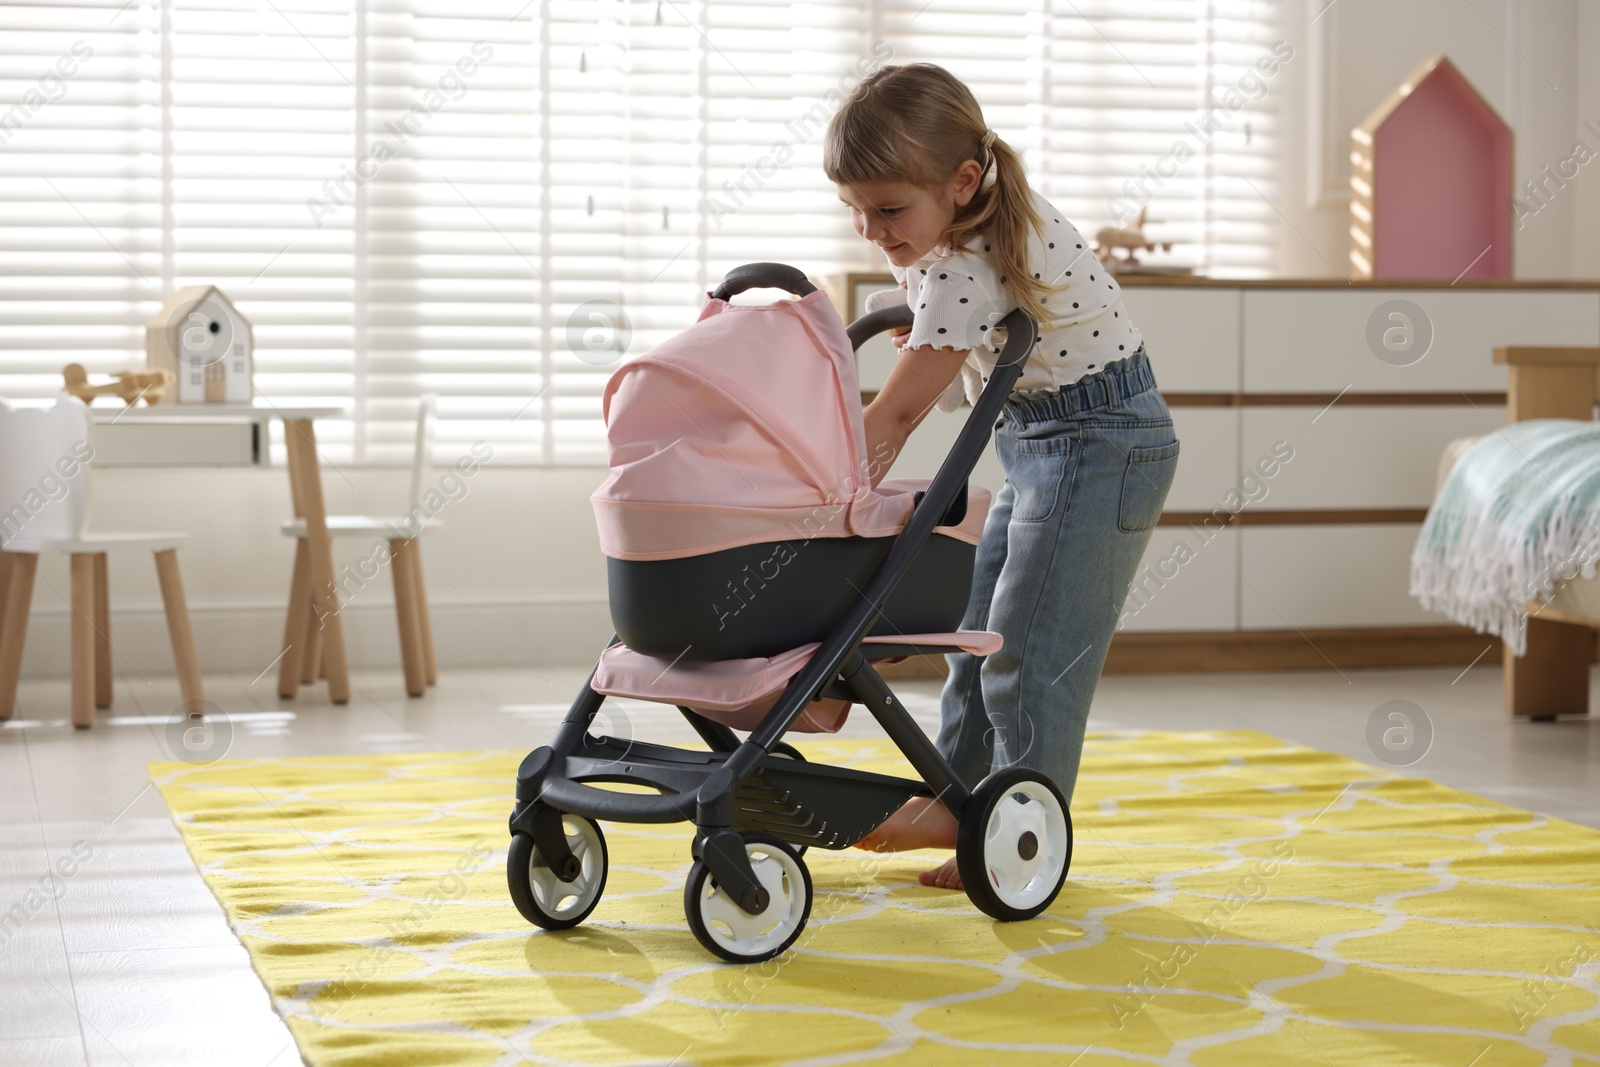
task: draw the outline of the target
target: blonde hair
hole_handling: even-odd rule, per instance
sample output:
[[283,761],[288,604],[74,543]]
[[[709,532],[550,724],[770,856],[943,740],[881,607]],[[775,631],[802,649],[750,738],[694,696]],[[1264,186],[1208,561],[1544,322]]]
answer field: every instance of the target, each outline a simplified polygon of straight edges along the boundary
[[991,138],[980,107],[967,86],[943,68],[927,62],[883,68],[864,79],[832,118],[825,137],[823,166],[828,179],[840,185],[855,185],[872,182],[907,182],[925,189],[938,188],[949,181],[964,161],[976,160],[986,177],[992,168],[995,180],[986,186],[982,180],[970,203],[960,208],[941,238],[957,247],[973,234],[985,237],[1009,296],[1042,326],[1053,320],[1044,300],[1059,289],[1036,277],[1028,267],[1029,232],[1043,234],[1042,221],[1036,210],[1021,156],[997,136]]

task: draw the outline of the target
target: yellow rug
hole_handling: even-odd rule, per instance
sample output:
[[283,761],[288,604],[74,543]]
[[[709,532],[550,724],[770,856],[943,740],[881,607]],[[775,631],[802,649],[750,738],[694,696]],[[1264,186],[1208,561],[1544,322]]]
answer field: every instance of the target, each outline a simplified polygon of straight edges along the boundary
[[[1248,731],[1104,733],[1090,736],[1073,808],[1078,843],[1067,885],[1048,915],[1022,924],[995,924],[960,895],[916,886],[927,857],[810,851],[806,858],[817,890],[812,920],[793,951],[761,966],[717,964],[687,932],[680,899],[688,862],[688,827],[605,824],[612,868],[602,903],[581,928],[546,934],[526,925],[508,901],[503,868],[517,752],[389,755],[153,765],[152,772],[195,858],[311,1065],[783,1064],[930,1067],[982,1064],[1450,1064],[1462,1067],[1600,1062],[1600,833]],[[905,768],[887,741],[804,743],[810,758],[894,772]]]

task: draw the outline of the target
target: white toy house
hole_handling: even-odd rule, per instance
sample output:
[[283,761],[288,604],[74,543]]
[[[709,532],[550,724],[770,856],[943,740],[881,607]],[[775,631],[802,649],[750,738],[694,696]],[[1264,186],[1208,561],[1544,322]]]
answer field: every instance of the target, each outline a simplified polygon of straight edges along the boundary
[[219,289],[209,284],[183,287],[146,325],[147,366],[168,370],[175,376],[176,386],[165,395],[180,403],[249,403],[252,397],[253,341],[251,326]]

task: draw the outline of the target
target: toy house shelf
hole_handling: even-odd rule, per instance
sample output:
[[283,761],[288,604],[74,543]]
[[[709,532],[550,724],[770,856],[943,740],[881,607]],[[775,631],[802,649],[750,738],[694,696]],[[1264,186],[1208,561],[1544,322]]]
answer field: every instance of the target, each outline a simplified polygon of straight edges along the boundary
[[1402,279],[1510,278],[1512,273],[1512,230],[1509,206],[1512,189],[1512,132],[1504,121],[1442,53],[1422,62],[1352,133],[1351,259],[1355,277],[1365,279]]

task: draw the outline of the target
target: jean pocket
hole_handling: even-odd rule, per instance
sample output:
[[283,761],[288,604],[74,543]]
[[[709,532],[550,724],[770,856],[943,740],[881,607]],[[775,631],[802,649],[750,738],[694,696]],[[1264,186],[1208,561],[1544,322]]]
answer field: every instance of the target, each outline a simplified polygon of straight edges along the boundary
[[1119,512],[1119,528],[1125,532],[1140,532],[1154,527],[1158,521],[1175,474],[1180,448],[1179,442],[1175,440],[1163,445],[1130,448],[1123,481]]
[[1010,517],[1013,522],[1042,522],[1066,507],[1071,487],[1072,471],[1076,465],[1080,450],[1077,442],[1070,434],[1059,433],[1049,436],[1032,438],[997,435],[997,450],[1008,479],[1013,485],[1015,496]]

